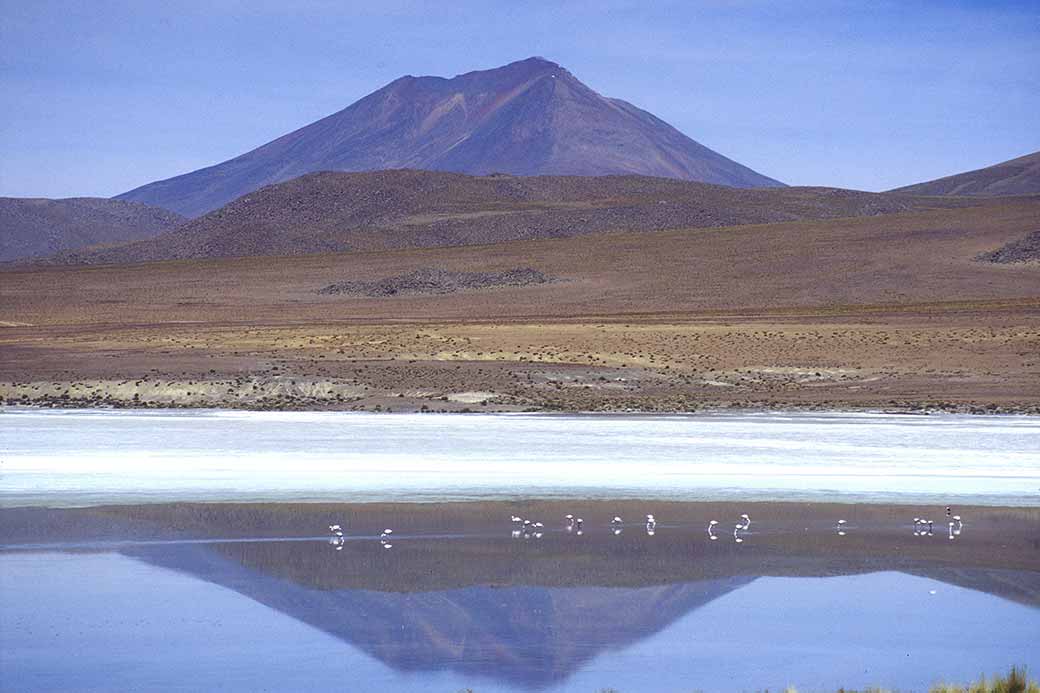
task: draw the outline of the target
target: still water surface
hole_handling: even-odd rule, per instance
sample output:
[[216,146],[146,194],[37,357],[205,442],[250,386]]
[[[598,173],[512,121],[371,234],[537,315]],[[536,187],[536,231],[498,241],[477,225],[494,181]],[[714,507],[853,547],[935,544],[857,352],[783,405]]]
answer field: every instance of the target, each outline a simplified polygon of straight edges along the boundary
[[[941,677],[962,682],[1018,664],[1040,671],[1040,510],[958,506],[964,529],[951,540],[944,530],[925,536],[910,523],[911,511],[943,514],[943,508],[762,503],[758,504],[574,501],[432,504],[154,504],[72,509],[0,508],[0,689],[7,691],[68,690],[322,690],[565,693],[779,689],[792,683],[804,691],[882,686],[905,691],[925,690]],[[544,536],[513,535],[511,511],[546,519]],[[709,517],[730,521],[744,511],[754,518],[749,529],[706,533]],[[562,516],[569,509],[588,519],[581,535],[567,529]],[[650,532],[637,517],[642,509],[654,510],[661,522]],[[325,527],[342,522],[346,535],[340,543]],[[379,538],[387,524],[396,528],[390,549]],[[617,512],[629,518],[619,532],[607,522]]]
[[927,577],[892,571],[824,577],[777,577],[742,575],[707,580],[625,587],[524,585],[500,587],[477,585],[437,591],[397,592],[315,585],[278,576],[204,550],[172,548],[137,553],[0,552],[0,689],[13,691],[60,690],[316,690],[533,692],[753,690],[797,684],[801,691],[874,686],[923,691],[941,676],[963,681],[1016,664],[1039,668],[1040,608]]

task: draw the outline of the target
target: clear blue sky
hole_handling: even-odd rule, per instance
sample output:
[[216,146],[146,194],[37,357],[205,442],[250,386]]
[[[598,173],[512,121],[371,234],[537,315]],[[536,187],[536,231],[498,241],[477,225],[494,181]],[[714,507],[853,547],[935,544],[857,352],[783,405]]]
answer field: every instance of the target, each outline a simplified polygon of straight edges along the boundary
[[765,174],[792,184],[823,184],[877,191],[982,166],[1040,149],[1040,2],[989,2],[736,0],[713,2],[595,2],[349,2],[330,0],[83,0],[75,2],[0,0],[0,196],[114,195],[144,183],[222,161],[341,108],[403,74],[450,76],[539,54],[556,61],[601,93],[627,100],[662,117],[698,141]]

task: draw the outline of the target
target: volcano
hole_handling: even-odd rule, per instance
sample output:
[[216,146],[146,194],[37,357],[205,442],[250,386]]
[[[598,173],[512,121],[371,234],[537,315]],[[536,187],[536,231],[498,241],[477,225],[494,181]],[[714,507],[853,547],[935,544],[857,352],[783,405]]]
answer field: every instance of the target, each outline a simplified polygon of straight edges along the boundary
[[516,175],[587,175],[633,174],[704,182],[744,188],[777,187],[784,185],[705,147],[653,115],[626,102],[598,94],[557,63],[535,57],[490,70],[470,72],[453,78],[404,76],[337,112],[228,161],[172,178],[147,184],[116,197],[157,206],[191,217],[200,216],[256,189],[316,171],[365,171],[408,168],[479,174],[506,173]]

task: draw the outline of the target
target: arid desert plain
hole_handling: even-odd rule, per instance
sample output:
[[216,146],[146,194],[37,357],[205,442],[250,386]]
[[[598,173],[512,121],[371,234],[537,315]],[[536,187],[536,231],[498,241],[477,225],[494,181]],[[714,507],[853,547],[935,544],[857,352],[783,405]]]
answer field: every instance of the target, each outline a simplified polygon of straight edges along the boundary
[[[691,411],[722,407],[1040,412],[1040,284],[1035,263],[1002,264],[977,258],[1016,240],[1040,218],[1040,197],[980,201],[973,206],[844,219],[641,233],[607,233],[476,246],[410,249],[286,257],[222,258],[129,265],[14,267],[3,270],[0,391],[6,402],[72,406],[191,406],[419,410]],[[427,290],[375,296],[318,293],[338,281],[406,280],[415,271],[500,272],[533,267],[550,281],[438,293]]]

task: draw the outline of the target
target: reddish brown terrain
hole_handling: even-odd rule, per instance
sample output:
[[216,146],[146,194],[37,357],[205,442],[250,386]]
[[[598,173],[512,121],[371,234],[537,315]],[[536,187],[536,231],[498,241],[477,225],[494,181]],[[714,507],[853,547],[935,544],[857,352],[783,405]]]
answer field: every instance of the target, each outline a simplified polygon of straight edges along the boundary
[[[7,402],[94,405],[441,409],[690,410],[707,407],[941,408],[968,411],[1040,411],[1040,264],[1033,261],[1002,263],[979,258],[1027,237],[1040,221],[1040,198],[1028,197],[981,200],[966,207],[915,210],[872,216],[663,231],[613,232],[482,245],[271,257],[197,259],[128,265],[7,268],[0,275],[0,393]],[[537,272],[547,280],[516,285],[488,280],[520,270]],[[421,288],[431,275],[467,285],[447,292]],[[392,290],[323,292],[326,286],[343,284]]]

